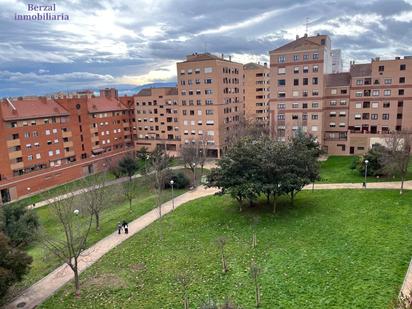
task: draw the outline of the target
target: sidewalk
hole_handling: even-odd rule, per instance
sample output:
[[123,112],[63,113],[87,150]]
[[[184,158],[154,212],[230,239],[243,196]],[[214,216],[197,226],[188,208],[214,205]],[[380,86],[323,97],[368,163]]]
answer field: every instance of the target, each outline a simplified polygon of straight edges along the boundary
[[[362,183],[338,183],[318,184],[315,183],[314,190],[331,189],[365,189],[362,187]],[[401,182],[371,182],[367,184],[367,189],[389,189],[400,190]],[[412,181],[404,181],[404,190],[412,190]],[[311,184],[304,187],[305,191],[306,190],[312,189],[312,184]]]
[[[40,304],[71,280],[74,276],[72,270],[65,264],[56,269],[26,290],[9,304],[5,306],[6,309],[25,308],[31,309]],[[118,235],[117,231],[96,243],[96,244],[85,250],[79,260],[79,266],[80,272],[82,272],[101,258],[105,254],[152,223],[159,219],[159,213],[157,207],[137,219],[129,223],[129,235],[124,234]],[[174,199],[174,204],[176,208],[187,202],[206,196],[212,195],[220,190],[213,188],[205,188],[202,186],[183,194]],[[162,204],[162,216],[172,211],[172,200]]]

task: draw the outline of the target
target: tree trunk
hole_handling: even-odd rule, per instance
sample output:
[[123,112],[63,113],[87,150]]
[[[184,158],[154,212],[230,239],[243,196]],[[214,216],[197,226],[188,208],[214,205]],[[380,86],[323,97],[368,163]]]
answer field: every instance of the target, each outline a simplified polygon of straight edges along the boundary
[[404,175],[402,175],[401,178],[401,183],[400,194],[403,194],[404,184]]
[[100,219],[99,212],[97,211],[95,211],[96,228],[96,231],[99,231],[100,229]]
[[312,192],[314,192],[315,186],[315,180],[312,184]]
[[258,285],[257,281],[255,281],[255,292],[256,296],[255,294],[256,300],[256,308],[260,307],[260,292],[259,283]]
[[269,205],[270,205],[270,193],[265,194],[266,196],[266,204]]
[[223,248],[222,249],[221,255],[222,265],[222,269],[223,273],[226,273],[227,271],[227,267],[226,260],[224,255]]
[[291,193],[291,205],[294,206],[294,200],[295,194],[293,190]]
[[74,275],[75,287],[75,296],[78,297],[80,296],[80,283],[78,270],[77,263],[77,258],[75,261],[75,266],[73,268]]
[[132,198],[129,198],[129,210],[132,211]]
[[253,233],[252,238],[252,247],[255,248],[257,244],[256,233]]
[[275,193],[273,196],[273,212],[275,215],[276,211],[277,203],[277,198]]
[[189,309],[189,301],[188,296],[185,292],[184,301],[184,309]]

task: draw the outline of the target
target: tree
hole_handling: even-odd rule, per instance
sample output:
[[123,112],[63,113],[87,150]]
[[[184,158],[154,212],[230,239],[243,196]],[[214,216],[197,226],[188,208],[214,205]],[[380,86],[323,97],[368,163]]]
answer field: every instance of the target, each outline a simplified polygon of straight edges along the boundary
[[133,199],[135,199],[137,195],[137,188],[138,190],[137,183],[134,181],[127,181],[129,182],[124,182],[122,185],[122,192],[125,198],[128,200],[129,204],[129,210],[132,211],[132,203]]
[[196,168],[200,163],[201,162],[198,145],[197,143],[195,144],[187,144],[182,146],[181,154],[184,164],[185,167],[191,170],[193,176],[192,183],[193,187],[197,186],[196,185]]
[[163,191],[164,187],[164,183],[169,173],[168,168],[170,162],[170,158],[162,147],[157,147],[150,157],[150,165],[151,171],[153,175],[153,187],[156,192],[156,205],[159,212],[160,219],[162,216],[161,199],[161,195]]
[[32,263],[32,257],[27,254],[19,249],[12,246],[7,237],[4,233],[0,232],[0,298],[4,297],[9,287],[15,283],[21,280],[25,274],[27,274],[30,268],[30,264]]
[[49,206],[52,214],[56,217],[59,228],[65,236],[63,238],[54,236],[55,234],[45,234],[42,239],[44,246],[63,263],[66,263],[74,273],[75,293],[76,297],[80,295],[79,264],[79,260],[86,245],[91,228],[93,219],[93,215],[88,210],[83,195],[74,196],[71,192],[67,192],[68,197],[65,199],[59,200],[53,203]]
[[227,242],[226,238],[223,236],[221,236],[217,238],[216,243],[219,249],[221,257],[222,268],[222,272],[225,273],[229,272],[228,271],[228,268],[226,258],[224,249]]
[[260,305],[260,288],[258,280],[259,279],[260,271],[259,267],[256,265],[255,261],[252,261],[250,268],[250,274],[254,283],[255,287],[255,304],[257,309]]
[[136,160],[129,156],[125,156],[122,160],[119,161],[119,169],[122,174],[128,176],[130,181],[132,180],[132,176],[138,171],[138,165],[136,161]]
[[19,203],[15,204],[10,204],[2,206],[0,210],[0,231],[3,231],[9,239],[10,244],[14,247],[26,246],[32,242],[35,238],[37,234],[37,231],[40,225],[38,218],[36,214],[33,210],[27,208],[25,204]]
[[368,160],[368,164],[367,173],[368,176],[384,176],[385,174],[383,167],[384,160],[382,159],[387,151],[386,147],[380,144],[374,144],[371,149],[369,149],[367,153],[362,156],[357,157],[355,164],[355,167],[359,172],[362,177],[365,173],[365,160]]
[[86,179],[83,186],[84,188],[83,193],[84,201],[87,206],[88,210],[95,220],[95,227],[96,231],[100,231],[100,220],[101,212],[105,209],[110,206],[113,195],[112,193],[111,187],[107,186],[107,177],[106,173],[92,175]]
[[400,177],[401,181],[400,194],[403,194],[404,182],[408,172],[408,168],[410,159],[410,155],[412,143],[412,132],[408,131],[396,131],[389,134],[389,136],[385,139],[386,147],[386,151],[382,155],[383,169],[388,175]]

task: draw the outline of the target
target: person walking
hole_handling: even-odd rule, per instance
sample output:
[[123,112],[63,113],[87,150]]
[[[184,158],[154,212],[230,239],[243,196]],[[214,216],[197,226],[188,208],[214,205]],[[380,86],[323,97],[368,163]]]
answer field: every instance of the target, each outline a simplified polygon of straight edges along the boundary
[[128,225],[127,222],[124,226],[125,234],[128,234]]
[[121,234],[122,226],[123,225],[119,222],[117,226],[118,232],[118,234]]

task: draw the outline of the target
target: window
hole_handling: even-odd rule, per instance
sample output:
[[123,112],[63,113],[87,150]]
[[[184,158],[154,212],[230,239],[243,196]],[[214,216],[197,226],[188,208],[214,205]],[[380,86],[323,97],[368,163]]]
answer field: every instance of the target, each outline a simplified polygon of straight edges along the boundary
[[358,120],[362,118],[361,114],[355,114],[354,117],[357,121]]
[[313,77],[312,79],[312,83],[313,85],[317,85],[318,83],[318,78],[317,77]]
[[337,101],[333,100],[334,101],[330,101],[330,105],[332,106],[336,106],[337,105]]
[[300,69],[299,70],[299,66],[295,66],[294,69],[294,74],[298,74]]
[[33,156],[32,155],[28,155],[27,159],[30,161],[33,160]]
[[331,89],[331,93],[332,95],[336,95],[337,93],[337,89]]
[[25,132],[24,135],[25,138],[29,138],[30,137],[30,133],[29,132]]
[[285,92],[278,92],[278,97],[281,98],[286,96]]
[[296,91],[296,90],[292,92],[292,96],[294,97],[298,97],[299,95],[299,91]]
[[213,72],[213,68],[211,67],[205,67],[204,69],[204,73],[212,73]]
[[292,120],[298,120],[299,118],[299,116],[295,114],[292,115]]
[[356,81],[356,85],[363,85],[363,79],[357,79]]
[[388,85],[391,84],[392,84],[392,79],[390,79],[386,78],[385,80],[384,78],[384,84]]
[[278,120],[285,120],[285,114],[278,114],[277,117]]
[[312,120],[318,120],[318,114],[312,114],[311,117]]
[[312,96],[318,96],[319,95],[319,91],[315,89],[313,90],[312,91]]
[[314,65],[312,68],[312,70],[315,74],[316,73],[320,70],[319,69],[318,65]]
[[402,119],[402,113],[398,113],[397,115],[397,119]]
[[308,108],[308,104],[306,103],[302,103],[302,107],[303,109],[307,109]]
[[380,95],[380,91],[378,90],[373,90],[372,92],[372,96],[379,96]]
[[389,108],[390,106],[390,102],[383,102],[383,108]]
[[36,159],[41,159],[41,155],[42,154],[38,153],[35,155]]
[[345,111],[341,111],[340,113],[339,111],[339,117],[345,117],[346,116],[346,112]]
[[48,154],[50,157],[53,156],[53,151],[49,150],[51,151],[48,151]]
[[404,89],[398,89],[398,95],[404,95]]
[[385,113],[383,114],[382,115],[382,119],[385,120],[389,120],[389,114]]
[[372,102],[371,105],[372,108],[378,108],[379,106],[379,102]]
[[343,106],[347,104],[346,100],[340,100],[340,105],[344,105]]
[[60,150],[58,149],[55,151],[56,155],[60,154]]
[[313,102],[312,104],[312,108],[319,108],[319,103],[317,102]]
[[308,85],[308,78],[303,78],[303,85]]
[[400,70],[406,70],[406,64],[401,64],[400,66]]
[[362,103],[356,103],[355,106],[355,108],[359,109],[362,108]]
[[378,118],[378,114],[371,114],[371,120],[377,120]]
[[282,55],[283,56],[279,56],[278,59],[278,63],[284,63],[286,59],[286,57]]
[[384,66],[379,66],[378,69],[379,72],[383,72],[384,70]]
[[278,103],[277,106],[278,109],[285,109],[286,105],[283,103]]
[[329,125],[329,127],[333,128],[336,127],[336,123],[334,122],[330,122]]
[[329,117],[336,117],[336,112],[330,112],[329,115]]
[[384,96],[390,96],[391,94],[391,90],[384,90]]
[[278,81],[278,86],[285,86],[286,84],[286,80],[285,79],[281,79],[279,80]]
[[318,126],[312,126],[311,130],[314,132],[317,132],[318,130]]
[[405,83],[405,77],[400,77],[399,79],[399,83]]
[[309,55],[308,54],[304,54],[303,56],[303,60],[308,60],[309,59]]
[[299,84],[299,79],[294,79],[294,86],[298,86]]
[[309,69],[309,67],[308,66],[304,66],[303,69],[303,73],[308,73]]
[[398,101],[398,107],[403,107],[403,101]]
[[299,108],[299,103],[292,103],[292,108],[296,109]]
[[286,68],[278,68],[278,75],[282,75],[286,74]]
[[362,97],[363,93],[362,91],[356,91],[355,96],[358,97]]
[[214,121],[212,120],[207,120],[206,123],[206,125],[214,125]]
[[299,55],[293,55],[293,60],[295,61],[299,61]]
[[315,60],[319,59],[319,54],[317,53],[313,53],[313,60]]

